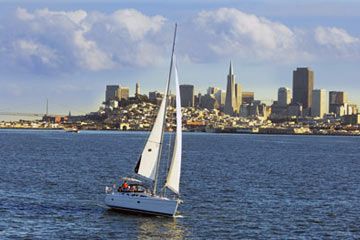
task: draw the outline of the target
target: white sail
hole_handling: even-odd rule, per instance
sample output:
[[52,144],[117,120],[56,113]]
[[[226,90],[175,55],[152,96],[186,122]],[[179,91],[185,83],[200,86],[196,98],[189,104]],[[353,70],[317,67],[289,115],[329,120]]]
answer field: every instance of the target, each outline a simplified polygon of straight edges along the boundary
[[166,95],[169,85],[168,81],[165,90],[165,95],[162,100],[158,113],[151,132],[135,169],[136,173],[150,179],[154,180],[156,173],[156,168],[159,154],[161,149],[162,133],[164,129],[164,120],[165,120],[164,116],[166,113]]
[[174,149],[172,157],[172,159],[167,178],[165,187],[166,186],[167,187],[177,194],[179,194],[180,175],[181,171],[182,146],[182,123],[181,104],[179,84],[176,63],[174,65],[175,82],[176,88],[176,135]]

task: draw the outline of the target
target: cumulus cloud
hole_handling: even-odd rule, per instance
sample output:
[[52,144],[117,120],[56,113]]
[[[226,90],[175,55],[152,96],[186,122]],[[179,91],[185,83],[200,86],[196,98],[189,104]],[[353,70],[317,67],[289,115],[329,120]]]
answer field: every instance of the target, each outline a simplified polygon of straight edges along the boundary
[[30,64],[35,59],[33,58],[38,59],[41,63],[46,65],[53,66],[55,65],[57,60],[57,56],[55,51],[39,43],[36,43],[32,41],[23,40],[19,40],[15,42],[14,43],[14,51],[18,57],[25,61],[26,61]]
[[317,27],[315,31],[315,38],[318,43],[322,45],[327,45],[334,46],[337,48],[342,48],[345,46],[353,44],[359,43],[359,38],[354,37],[352,36],[343,29],[334,27]]
[[278,58],[291,55],[296,52],[296,37],[294,32],[289,28],[283,24],[250,14],[245,13],[239,10],[231,8],[222,8],[212,11],[203,11],[198,14],[195,20],[195,23],[201,31],[205,33],[204,39],[211,39],[207,46],[218,55],[227,55],[234,54],[246,57],[252,56],[258,58],[264,59],[271,58]]
[[18,8],[11,20],[0,29],[0,42],[2,46],[2,53],[0,58],[12,59],[14,64],[26,68],[42,70],[56,69],[66,71],[81,69],[95,71],[127,66],[147,66],[161,62],[165,52],[161,44],[163,37],[159,34],[167,20],[161,16],[147,16],[136,10],[132,9],[119,10],[110,14],[105,14],[97,12],[87,12],[82,10],[74,11],[51,11],[47,9],[41,9],[30,12],[23,8]]
[[[126,67],[144,67],[158,65],[168,61],[173,28],[171,22],[161,15],[147,15],[135,9],[121,9],[110,13],[79,11],[52,11],[46,8],[32,11],[19,7],[10,18],[0,23],[0,65],[12,66],[16,69],[23,69],[35,72],[65,72],[81,70],[96,71]],[[179,30],[179,39],[177,47],[177,54],[183,61],[192,62],[207,62],[227,58],[242,58],[249,61],[297,61],[327,57],[335,55],[341,58],[360,58],[360,40],[341,28],[321,26],[315,29],[295,29],[278,22],[233,8],[220,8],[209,11],[202,11],[189,19],[184,18]]]
[[330,52],[337,57],[356,58],[360,57],[360,39],[356,37],[352,36],[345,30],[340,28],[332,27],[317,27],[315,30],[314,37],[316,41],[319,45],[323,47],[323,52],[329,53]]

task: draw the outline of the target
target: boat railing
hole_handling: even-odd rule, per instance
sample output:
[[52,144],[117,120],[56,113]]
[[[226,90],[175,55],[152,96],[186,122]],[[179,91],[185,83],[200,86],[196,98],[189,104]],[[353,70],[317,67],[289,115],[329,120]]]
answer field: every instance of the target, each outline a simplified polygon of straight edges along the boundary
[[110,194],[114,192],[114,188],[112,187],[106,186],[105,188],[105,192],[106,194]]

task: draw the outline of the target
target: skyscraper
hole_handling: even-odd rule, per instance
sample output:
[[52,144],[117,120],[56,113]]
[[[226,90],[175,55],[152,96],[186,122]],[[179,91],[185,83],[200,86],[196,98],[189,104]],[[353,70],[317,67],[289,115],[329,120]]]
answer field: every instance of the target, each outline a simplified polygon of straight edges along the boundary
[[194,107],[194,86],[192,85],[180,85],[180,90],[181,102],[181,106],[184,107]]
[[107,102],[111,100],[119,100],[117,99],[118,95],[119,85],[108,85],[106,86],[105,101]]
[[207,94],[203,96],[201,96],[200,100],[200,104],[198,105],[202,108],[205,108],[209,110],[216,109],[220,108],[219,107],[219,104],[214,95],[215,94]]
[[212,95],[217,93],[220,89],[216,87],[209,87],[207,90],[207,94]]
[[337,109],[341,106],[347,103],[347,94],[346,92],[338,91],[330,91],[329,94],[329,112],[332,113],[337,113]]
[[289,88],[285,87],[282,87],[278,89],[278,105],[281,107],[285,107],[291,103],[291,90]]
[[129,88],[127,87],[122,87],[118,85],[107,85],[106,88],[106,92],[105,101],[107,102],[112,100],[116,100],[119,101],[123,99],[126,100],[129,98]]
[[240,111],[240,107],[242,103],[242,96],[241,85],[237,83],[235,84],[235,88],[236,104],[236,113],[239,113]]
[[316,89],[311,93],[313,93],[312,100],[311,112],[311,116],[316,117],[321,117],[321,118],[328,112],[327,107],[328,106],[327,101],[326,91],[323,89]]
[[298,103],[302,104],[303,108],[306,109],[311,107],[312,103],[312,92],[314,84],[314,72],[309,68],[297,68],[293,73],[293,103]]
[[229,73],[227,77],[227,84],[226,97],[224,111],[226,114],[233,115],[235,112],[236,114],[236,106],[235,79],[235,74],[234,76],[232,65],[230,61]]
[[215,97],[218,102],[220,106],[224,106],[226,98],[226,92],[222,90],[218,90],[215,94]]

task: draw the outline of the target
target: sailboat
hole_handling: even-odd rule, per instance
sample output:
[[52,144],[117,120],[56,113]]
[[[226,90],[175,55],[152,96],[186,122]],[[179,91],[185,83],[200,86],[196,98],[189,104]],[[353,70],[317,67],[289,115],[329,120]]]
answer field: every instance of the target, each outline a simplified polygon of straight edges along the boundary
[[[118,186],[106,187],[106,191],[105,204],[111,208],[124,211],[158,215],[175,216],[178,207],[181,202],[179,192],[182,151],[182,119],[180,93],[178,77],[174,54],[177,25],[175,23],[175,27],[170,64],[169,76],[166,83],[165,92],[151,132],[134,170],[135,172],[135,177],[124,177],[122,186]],[[171,79],[172,69],[174,69],[176,94],[176,127],[175,138],[168,170],[164,186],[159,189],[159,175],[162,147],[164,144],[164,133],[166,125],[167,108],[169,104],[169,90]],[[170,189],[171,193],[166,195],[166,189]],[[146,184],[146,182],[151,182],[151,184]]]

